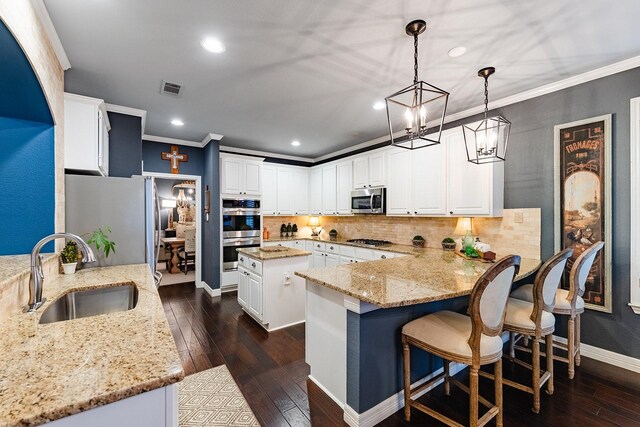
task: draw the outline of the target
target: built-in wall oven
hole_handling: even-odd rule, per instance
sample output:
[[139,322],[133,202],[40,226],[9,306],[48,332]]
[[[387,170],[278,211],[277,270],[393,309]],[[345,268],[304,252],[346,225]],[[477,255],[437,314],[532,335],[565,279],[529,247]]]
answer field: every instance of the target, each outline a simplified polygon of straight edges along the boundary
[[238,255],[237,248],[260,247],[261,224],[260,205],[260,200],[236,199],[222,199],[222,226],[223,248],[223,271],[235,271],[238,267]]

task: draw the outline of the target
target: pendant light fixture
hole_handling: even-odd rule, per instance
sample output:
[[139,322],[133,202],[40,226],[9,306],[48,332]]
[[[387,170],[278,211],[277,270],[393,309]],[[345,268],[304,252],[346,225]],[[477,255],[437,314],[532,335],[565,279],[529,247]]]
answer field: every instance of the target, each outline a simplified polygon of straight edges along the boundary
[[478,76],[484,78],[484,90],[485,100],[484,119],[477,123],[462,126],[467,151],[468,161],[477,164],[489,163],[501,161],[505,161],[506,157],[506,152],[511,124],[507,119],[500,115],[492,117],[488,117],[488,77],[496,72],[494,67],[487,67],[478,71]]
[[[422,20],[414,20],[406,26],[406,34],[414,37],[414,79],[413,84],[385,98],[391,143],[392,145],[412,150],[432,145],[439,144],[448,100],[449,93],[418,79],[418,36],[426,30],[426,22]],[[434,120],[436,124],[431,133],[427,134],[427,124]],[[393,135],[399,131],[401,135]]]

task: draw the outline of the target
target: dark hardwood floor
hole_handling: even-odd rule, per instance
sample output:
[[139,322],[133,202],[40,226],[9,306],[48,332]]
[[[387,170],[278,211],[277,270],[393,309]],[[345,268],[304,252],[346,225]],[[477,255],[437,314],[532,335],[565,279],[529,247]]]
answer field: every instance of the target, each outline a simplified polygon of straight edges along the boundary
[[[213,299],[192,284],[181,284],[161,287],[159,291],[169,323],[187,375],[225,363],[262,426],[344,426],[341,409],[313,383],[307,380],[309,368],[304,361],[304,324],[268,333],[243,312],[237,302],[235,292]],[[573,381],[567,380],[566,365],[556,363],[555,393],[551,397],[542,392],[542,407],[539,415],[531,413],[531,396],[505,386],[505,404],[504,425],[509,426],[640,426],[640,375],[583,357]],[[445,398],[442,387],[438,387],[419,400],[463,423],[467,423],[468,398],[463,392],[453,389],[451,397]],[[442,425],[413,409],[411,424],[404,423],[401,410],[383,421],[380,426],[431,425]],[[527,372],[504,361],[505,376],[526,382]],[[492,382],[481,378],[481,393],[492,401]],[[458,374],[462,381],[467,382],[466,372]]]

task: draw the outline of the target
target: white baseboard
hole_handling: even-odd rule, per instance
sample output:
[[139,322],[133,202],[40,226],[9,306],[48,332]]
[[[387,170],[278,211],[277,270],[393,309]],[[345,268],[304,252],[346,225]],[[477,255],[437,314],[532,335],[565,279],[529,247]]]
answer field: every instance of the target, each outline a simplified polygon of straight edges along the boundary
[[[404,391],[402,390],[377,405],[363,413],[359,414],[352,408],[346,404],[344,408],[344,420],[350,427],[367,427],[374,426],[398,411],[404,407]],[[412,384],[412,388],[416,387],[430,380],[443,372],[443,367]],[[455,363],[450,363],[450,375],[454,375],[462,370],[467,368],[467,365]],[[443,380],[440,380],[414,396],[419,397],[441,384]]]
[[308,375],[308,378],[317,386],[328,396],[341,408],[345,408],[345,405],[327,389],[317,380],[311,375]]
[[[581,351],[581,355],[615,366],[635,372],[640,373],[640,359],[635,358],[586,344],[582,343],[580,344]],[[554,339],[566,345],[568,339],[554,335]]]
[[200,286],[196,286],[199,288],[203,288],[212,298],[221,296],[221,292],[220,288],[216,289],[213,289],[208,286],[205,281],[200,281]]

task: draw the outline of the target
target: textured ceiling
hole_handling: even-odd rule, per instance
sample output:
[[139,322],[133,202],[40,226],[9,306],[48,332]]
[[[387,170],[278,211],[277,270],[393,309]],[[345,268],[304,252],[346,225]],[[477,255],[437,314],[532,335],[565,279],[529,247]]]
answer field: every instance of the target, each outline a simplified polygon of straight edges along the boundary
[[[387,128],[385,112],[372,110],[372,103],[412,83],[412,39],[404,34],[404,25],[412,19],[426,19],[429,28],[420,38],[420,78],[451,92],[449,113],[460,111],[482,104],[482,83],[475,71],[489,64],[498,68],[490,82],[490,94],[495,100],[640,54],[636,22],[640,12],[639,0],[600,1],[596,0],[531,1],[513,0],[425,0],[403,1],[375,0],[252,0],[44,0],[72,66],[66,74],[66,91],[102,98],[110,103],[148,110],[146,134],[200,141],[207,133],[224,134],[223,145],[314,157],[385,135]],[[204,51],[199,44],[202,36],[215,35],[226,44],[227,52],[217,55]],[[176,99],[159,94],[162,79],[185,85],[183,97]],[[450,58],[446,51],[462,44],[468,52],[460,58]],[[168,122],[177,116],[186,123],[178,129]],[[295,149],[289,143],[296,138],[303,144]]]

